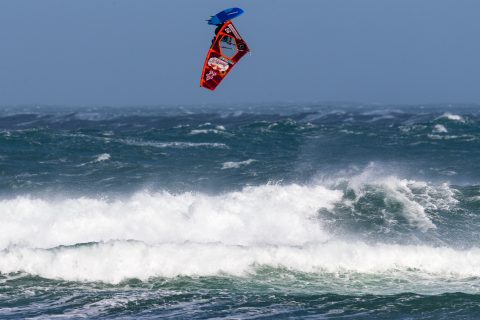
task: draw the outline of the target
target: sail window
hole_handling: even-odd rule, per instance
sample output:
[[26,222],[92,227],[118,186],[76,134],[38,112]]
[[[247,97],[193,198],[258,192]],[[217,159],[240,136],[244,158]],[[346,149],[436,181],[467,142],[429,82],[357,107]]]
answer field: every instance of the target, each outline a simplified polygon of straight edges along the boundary
[[225,36],[221,39],[220,43],[221,53],[228,58],[232,58],[238,51],[234,38],[230,36]]

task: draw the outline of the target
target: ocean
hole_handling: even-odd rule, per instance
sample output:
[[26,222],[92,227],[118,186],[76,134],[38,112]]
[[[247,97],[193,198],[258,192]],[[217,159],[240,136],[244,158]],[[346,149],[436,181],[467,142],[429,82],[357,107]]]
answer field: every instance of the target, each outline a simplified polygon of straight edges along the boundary
[[0,319],[157,319],[475,319],[480,317],[480,110],[478,105],[419,105],[285,104],[124,107],[5,106],[0,108]]

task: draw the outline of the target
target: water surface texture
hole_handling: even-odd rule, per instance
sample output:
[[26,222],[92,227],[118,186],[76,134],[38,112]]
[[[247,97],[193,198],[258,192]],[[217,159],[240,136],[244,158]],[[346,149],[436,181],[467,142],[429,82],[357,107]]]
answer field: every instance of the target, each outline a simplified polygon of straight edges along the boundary
[[405,319],[475,319],[480,313],[480,120],[478,106],[459,105],[411,106],[290,104],[226,107],[134,107],[128,108],[0,107],[0,319],[46,318],[95,318],[152,319],[160,317],[186,319],[226,318]]

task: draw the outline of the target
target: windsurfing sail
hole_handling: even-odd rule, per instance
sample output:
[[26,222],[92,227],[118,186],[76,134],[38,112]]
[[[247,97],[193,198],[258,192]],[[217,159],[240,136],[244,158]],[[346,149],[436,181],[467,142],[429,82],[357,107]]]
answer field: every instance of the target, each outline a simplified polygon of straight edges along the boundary
[[228,20],[219,25],[217,29],[218,31],[207,54],[200,81],[200,86],[214,91],[220,83],[245,54],[249,53],[249,49],[246,43],[230,20]]

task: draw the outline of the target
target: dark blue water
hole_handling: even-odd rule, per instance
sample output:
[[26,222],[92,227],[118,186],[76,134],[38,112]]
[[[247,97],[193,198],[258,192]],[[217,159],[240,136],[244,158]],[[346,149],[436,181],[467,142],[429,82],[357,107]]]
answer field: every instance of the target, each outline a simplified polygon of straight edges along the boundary
[[33,107],[4,107],[0,109],[0,319],[45,318],[231,318],[476,319],[480,313],[480,119],[479,106],[454,105],[404,106],[314,105],[281,105],[101,108]]

